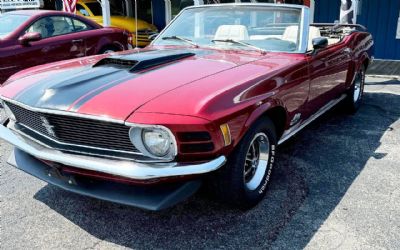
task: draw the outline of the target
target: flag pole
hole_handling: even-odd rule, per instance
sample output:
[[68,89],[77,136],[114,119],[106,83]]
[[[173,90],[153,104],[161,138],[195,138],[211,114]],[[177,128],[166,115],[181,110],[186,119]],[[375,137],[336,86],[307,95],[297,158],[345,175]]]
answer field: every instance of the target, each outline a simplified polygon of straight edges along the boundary
[[137,10],[138,12],[137,7],[137,0],[135,0],[135,48],[138,48],[138,23]]

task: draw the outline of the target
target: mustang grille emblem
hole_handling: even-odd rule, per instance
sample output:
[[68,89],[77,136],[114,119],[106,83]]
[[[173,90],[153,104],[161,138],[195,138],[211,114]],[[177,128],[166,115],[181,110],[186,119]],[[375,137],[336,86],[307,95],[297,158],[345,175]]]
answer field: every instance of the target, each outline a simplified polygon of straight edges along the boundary
[[41,116],[40,118],[42,122],[42,124],[41,124],[46,130],[48,134],[54,137],[56,136],[54,130],[54,126],[52,126],[46,118]]

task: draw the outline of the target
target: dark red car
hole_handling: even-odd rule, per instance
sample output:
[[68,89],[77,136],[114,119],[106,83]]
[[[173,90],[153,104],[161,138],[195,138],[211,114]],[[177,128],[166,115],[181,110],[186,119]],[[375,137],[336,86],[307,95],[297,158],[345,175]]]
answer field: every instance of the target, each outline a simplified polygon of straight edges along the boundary
[[0,128],[0,137],[16,147],[8,163],[41,179],[70,191],[115,202],[156,210],[171,206],[193,194],[203,182],[207,184],[211,193],[230,203],[248,208],[258,203],[265,195],[273,168],[279,153],[279,146],[321,115],[340,102],[351,112],[355,112],[362,102],[366,68],[370,65],[373,37],[360,26],[324,24],[314,25],[309,23],[309,8],[300,6],[279,4],[228,4],[191,7],[186,9],[145,49],[55,63],[27,70],[12,76],[0,90],[0,95],[6,120]]
[[9,76],[21,70],[26,68],[51,62],[63,60],[115,51],[120,51],[128,49],[128,43],[130,38],[127,32],[114,28],[104,28],[92,21],[82,17],[64,12],[52,11],[41,11],[32,10],[28,11],[18,11],[10,12],[0,15],[0,84],[4,82]]

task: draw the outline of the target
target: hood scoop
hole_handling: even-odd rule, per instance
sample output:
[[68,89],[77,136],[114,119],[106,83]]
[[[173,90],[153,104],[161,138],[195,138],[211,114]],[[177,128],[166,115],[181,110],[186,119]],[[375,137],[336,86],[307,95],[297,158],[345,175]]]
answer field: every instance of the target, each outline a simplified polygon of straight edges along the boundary
[[120,56],[113,56],[102,59],[92,66],[95,67],[106,66],[129,70],[131,72],[138,72],[146,70],[168,64],[186,58],[191,57],[195,55],[194,53],[165,53],[158,51],[156,53],[152,52],[148,52],[138,53]]

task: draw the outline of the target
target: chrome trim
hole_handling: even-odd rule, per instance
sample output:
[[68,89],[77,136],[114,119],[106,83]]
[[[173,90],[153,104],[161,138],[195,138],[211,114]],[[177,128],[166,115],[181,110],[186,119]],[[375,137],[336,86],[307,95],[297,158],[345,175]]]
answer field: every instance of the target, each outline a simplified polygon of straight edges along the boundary
[[278,143],[278,145],[282,144],[300,131],[305,127],[322,115],[328,111],[336,105],[341,101],[348,95],[344,94],[343,95],[336,99],[331,101],[324,106],[314,114],[306,120],[291,128],[285,131]]
[[[155,159],[167,161],[171,161],[177,156],[178,152],[177,142],[175,137],[171,130],[165,126],[159,125],[135,124],[137,123],[135,123],[125,122],[125,125],[131,127],[129,131],[129,136],[133,145],[144,155],[152,158]],[[158,129],[166,131],[169,135],[172,141],[173,145],[172,150],[172,154],[170,153],[165,157],[159,157],[154,155],[146,149],[146,148],[143,142],[142,135],[142,130],[146,128],[151,128]],[[134,129],[139,129],[139,131],[135,133]],[[135,135],[131,135],[132,132]],[[131,137],[134,136],[134,138]],[[136,138],[139,137],[141,138]]]
[[32,107],[14,100],[7,98],[3,96],[0,96],[0,101],[1,99],[5,101],[21,107],[28,110],[41,113],[50,114],[60,115],[74,117],[83,118],[93,120],[101,121],[120,124],[124,124],[124,120],[120,120],[104,116],[99,116],[83,114],[75,113],[76,112],[63,111],[47,109],[38,108]]
[[[64,143],[57,140],[39,132],[23,124],[19,123],[17,123],[18,125],[23,127],[29,130],[34,133],[38,134],[40,136],[44,137],[49,140],[53,141],[54,143],[66,146],[73,146],[85,148],[89,149],[100,150],[108,151],[113,152],[123,153],[137,155],[143,155],[142,153],[138,152],[130,151],[116,150],[104,148],[88,146],[83,145],[79,144]],[[17,132],[25,135],[26,134],[17,129],[16,130],[15,125],[13,130]],[[12,126],[14,124],[12,124],[8,126]],[[127,136],[129,137],[129,133]]]
[[[139,158],[132,158],[135,156],[139,157],[145,157],[144,155],[140,153],[132,152],[118,151],[114,150],[111,152],[131,154],[134,155],[134,156],[130,157],[115,156],[106,154],[107,155],[98,153],[100,154],[90,152],[71,149],[64,149],[53,147],[52,147],[41,141],[21,131],[16,128],[15,127],[12,121],[10,121],[7,126],[10,130],[24,138],[31,140],[49,149],[57,150],[63,152],[67,152],[85,155],[101,157],[103,158],[120,159],[137,162],[144,163],[158,163],[167,162],[164,160],[150,159],[142,160]],[[95,150],[109,151],[111,150],[99,148],[91,148]],[[35,132],[25,126],[24,125],[25,128],[30,130],[33,132]],[[84,146],[76,145],[78,147],[82,147]],[[20,124],[19,124],[19,126],[24,126]],[[70,145],[65,145],[68,146]]]
[[[5,98],[0,96],[0,102],[3,101],[9,102],[13,104],[28,110],[35,112],[47,114],[63,115],[64,116],[83,118],[89,119],[95,121],[101,121],[113,123],[118,124],[125,124],[125,121],[106,118],[98,116],[84,115],[63,111],[57,111],[46,109],[34,108],[11,99]],[[134,155],[139,156],[143,156],[143,153],[139,152],[118,150],[105,148],[95,147],[78,144],[66,143],[60,141],[56,139],[50,137],[33,129],[26,125],[19,123],[16,124],[23,127],[40,136],[44,137],[49,140],[61,145],[66,146],[78,147],[96,150],[100,150]],[[14,127],[13,131],[20,133],[33,139],[31,136],[29,136],[15,128],[15,124],[10,124]],[[78,152],[88,154],[90,153],[84,152]],[[129,132],[126,136],[129,137]],[[42,144],[48,146],[44,143],[40,143]],[[131,160],[136,160],[135,158]],[[34,139],[37,141],[39,140]]]
[[223,3],[221,4],[215,4],[197,5],[189,6],[183,9],[181,12],[187,9],[200,8],[212,8],[216,7],[233,6],[238,6],[263,7],[280,7],[285,8],[304,9],[308,9],[310,8],[304,5],[288,4],[264,3]]
[[[308,35],[309,31],[308,27],[310,26],[310,11],[309,7],[303,5],[287,4],[262,3],[227,3],[223,4],[217,4],[199,5],[189,6],[181,10],[178,15],[175,16],[172,21],[167,24],[167,25],[157,36],[149,45],[153,45],[166,31],[185,10],[200,8],[212,8],[232,6],[243,7],[271,7],[280,8],[297,9],[301,10],[301,17],[302,19],[300,23],[300,30],[305,32],[300,32],[299,36],[299,40],[298,49],[293,52],[289,52],[279,51],[277,52],[291,54],[306,53],[308,45]],[[273,51],[267,51],[270,52],[275,52]]]
[[302,8],[301,15],[301,20],[300,25],[298,51],[301,53],[306,53],[308,49],[309,30],[310,24],[310,13],[309,8]]
[[17,148],[37,158],[69,166],[118,176],[138,180],[149,180],[154,179],[188,175],[195,175],[208,173],[217,170],[226,163],[226,156],[221,156],[208,162],[193,164],[184,164],[175,162],[167,163],[156,163],[148,164],[129,161],[107,159],[98,157],[86,156],[64,153],[60,151],[46,148],[32,141],[15,134],[9,129],[3,126],[0,126],[0,138],[15,146]]
[[14,68],[18,67],[17,66],[16,64],[15,66],[11,66],[5,67],[0,68],[0,70],[6,70]]
[[[0,96],[0,101],[8,102],[30,111],[39,113],[60,115],[65,116],[83,118],[92,120],[97,121],[101,121],[119,124],[122,124],[128,127],[131,127],[130,130],[134,128],[157,128],[165,130],[171,136],[173,143],[173,154],[166,158],[158,157],[154,156],[149,152],[140,150],[140,148],[137,148],[140,152],[117,150],[110,149],[97,147],[87,146],[79,144],[65,143],[58,140],[50,137],[39,132],[23,124],[18,123],[18,125],[22,126],[27,129],[56,143],[65,146],[72,146],[85,148],[90,149],[130,154],[140,156],[145,156],[153,158],[150,162],[172,161],[178,153],[177,143],[174,135],[169,128],[159,125],[151,125],[130,123],[123,120],[118,120],[110,118],[100,117],[102,116],[84,115],[80,114],[66,111],[60,111],[47,109],[35,108],[8,98]],[[130,131],[126,136],[130,137]],[[137,146],[136,145],[132,143],[133,146]],[[14,131],[18,131],[16,128]],[[137,159],[131,159],[135,161]]]

